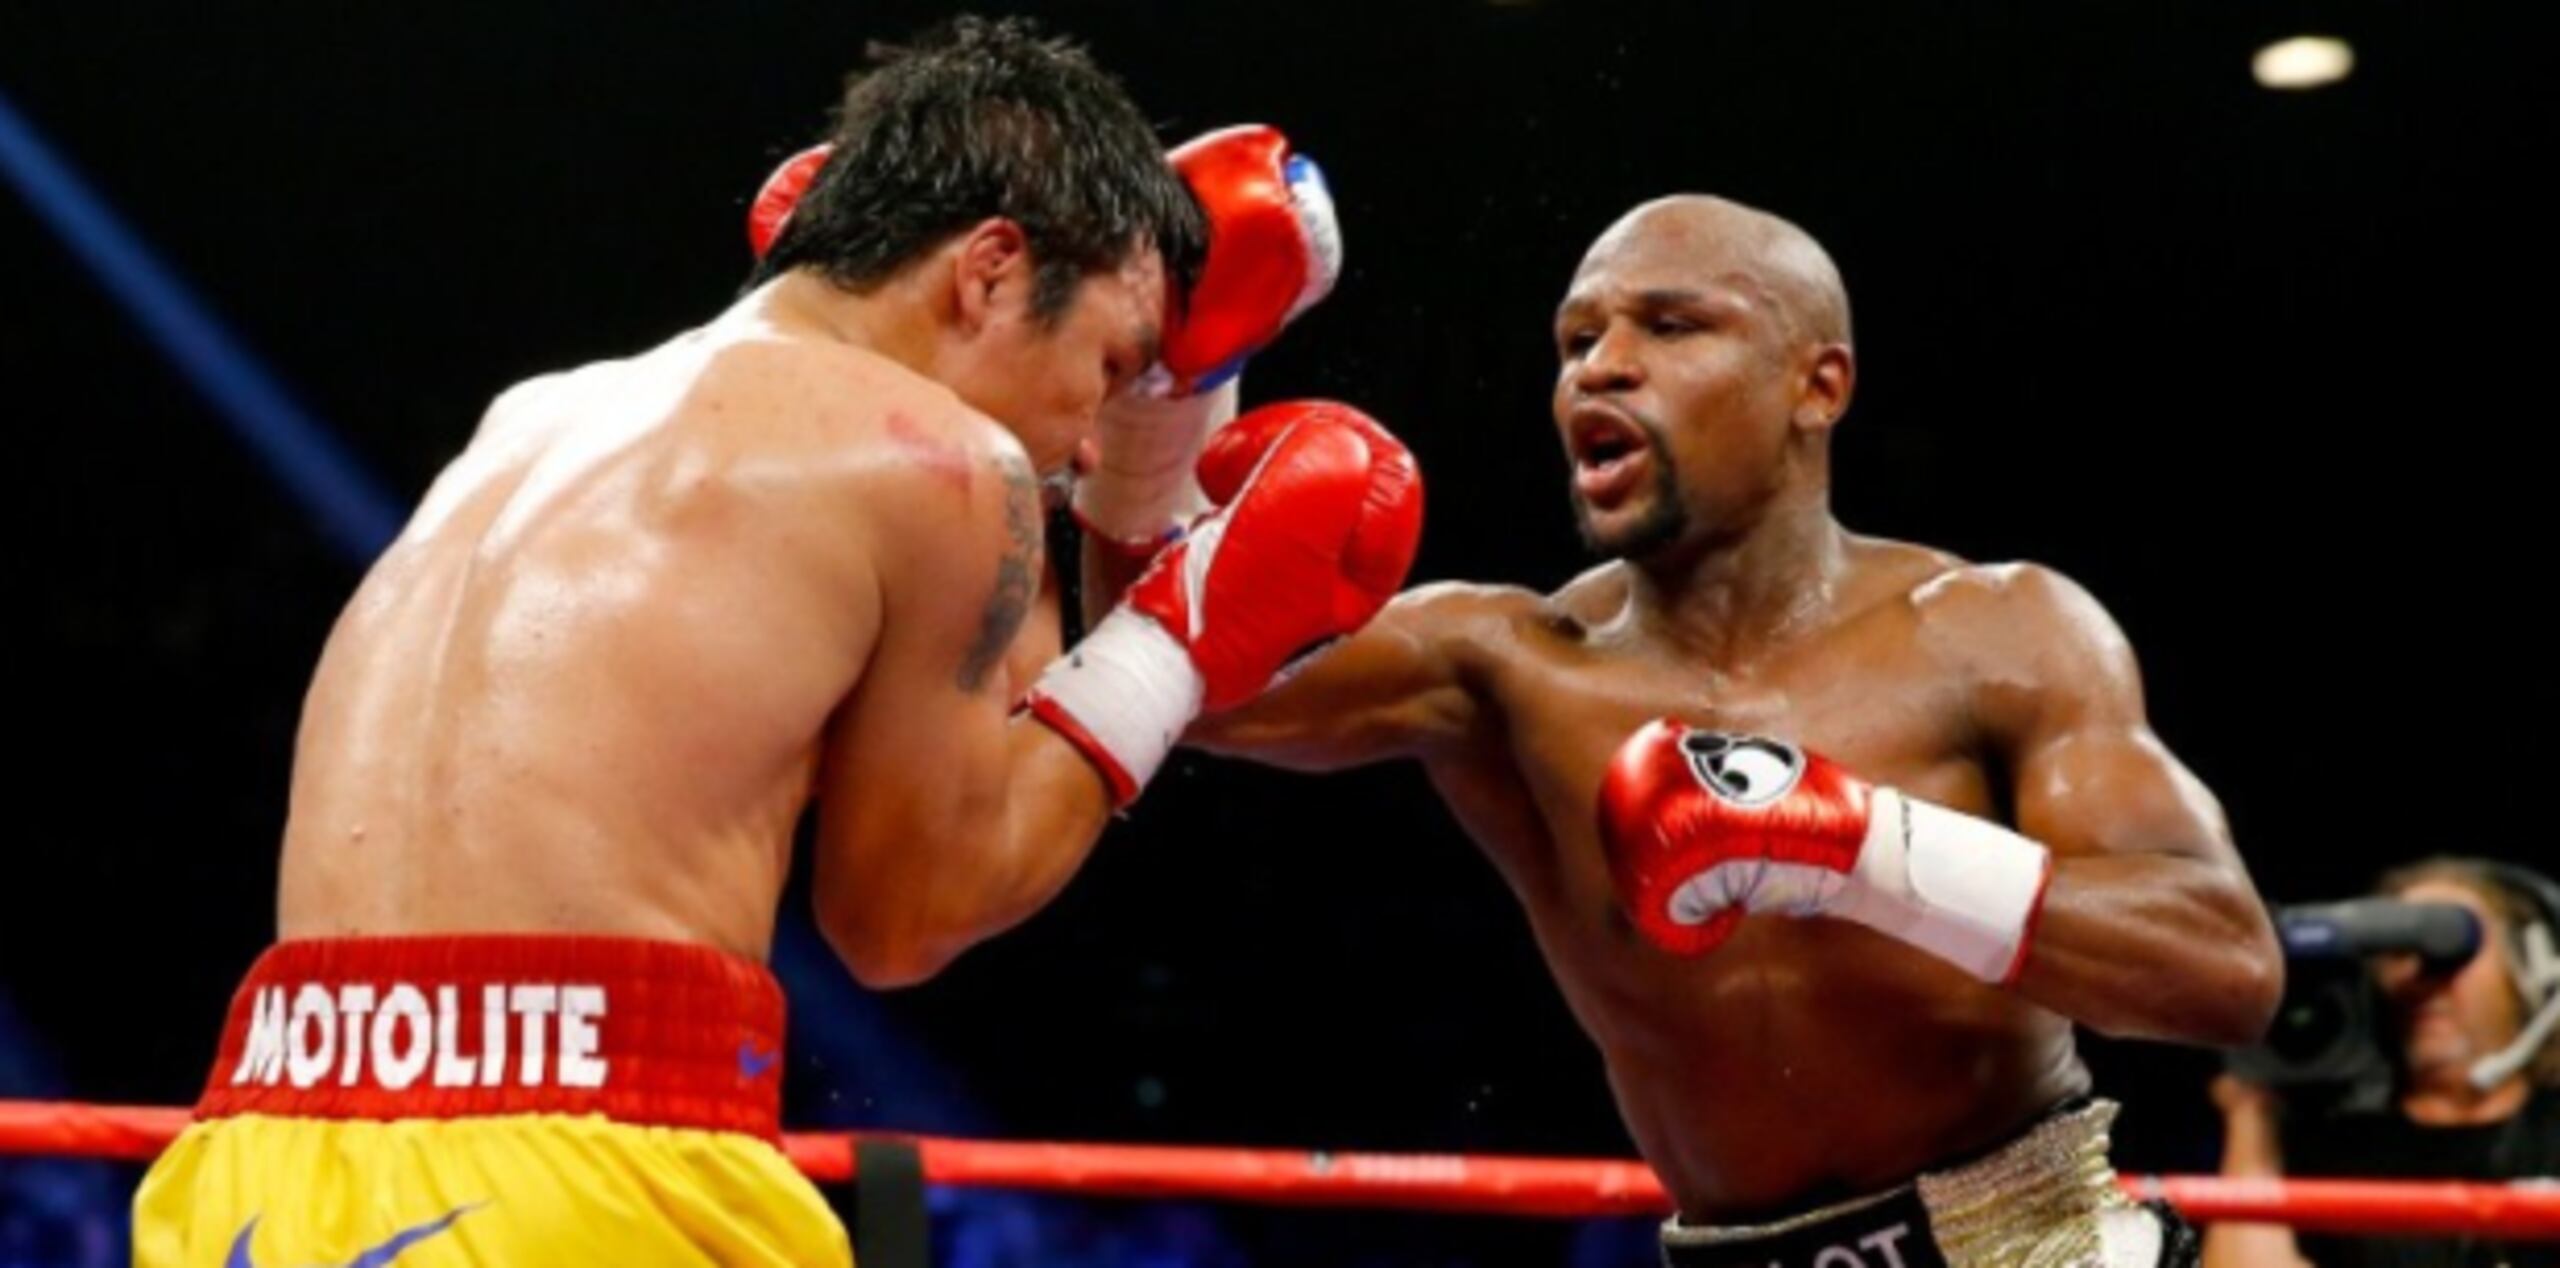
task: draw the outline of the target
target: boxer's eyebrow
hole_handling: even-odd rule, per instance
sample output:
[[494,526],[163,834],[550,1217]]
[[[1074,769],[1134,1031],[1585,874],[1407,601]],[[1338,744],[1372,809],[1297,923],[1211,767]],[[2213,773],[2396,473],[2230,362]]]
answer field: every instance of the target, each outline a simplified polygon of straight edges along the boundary
[[1748,298],[1728,288],[1718,287],[1711,289],[1679,288],[1658,288],[1639,291],[1635,297],[1636,306],[1649,311],[1670,308],[1689,308],[1717,312],[1747,309],[1750,305]]

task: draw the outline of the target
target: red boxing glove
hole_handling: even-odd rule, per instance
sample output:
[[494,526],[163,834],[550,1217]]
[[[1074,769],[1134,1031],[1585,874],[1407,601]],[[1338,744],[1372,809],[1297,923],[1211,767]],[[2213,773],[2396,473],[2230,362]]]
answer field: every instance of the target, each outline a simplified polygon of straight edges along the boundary
[[1342,252],[1340,229],[1321,171],[1307,156],[1292,154],[1286,137],[1265,125],[1239,125],[1204,134],[1167,155],[1197,198],[1210,224],[1210,246],[1200,277],[1166,322],[1155,392],[1189,396],[1215,388],[1238,372],[1246,358],[1273,339],[1287,323],[1328,293],[1340,274]]
[[819,143],[791,156],[775,169],[762,185],[750,206],[747,223],[747,235],[755,258],[762,260],[778,237],[799,200],[803,197],[832,152],[831,144]]
[[1290,153],[1286,138],[1268,126],[1244,125],[1207,134],[1174,150],[1168,160],[1187,183],[1209,221],[1209,245],[1202,271],[1187,296],[1168,297],[1160,358],[1140,380],[1139,390],[1106,403],[1099,420],[1100,461],[1078,484],[1073,507],[1089,529],[1129,554],[1149,554],[1203,505],[1190,477],[1205,437],[1232,415],[1232,403],[1217,394],[1232,385],[1245,360],[1332,288],[1340,270],[1341,241],[1329,194],[1312,159]]
[[[1211,390],[1233,376],[1247,356],[1269,342],[1292,319],[1328,294],[1341,272],[1341,233],[1321,171],[1311,158],[1291,153],[1285,136],[1266,125],[1238,125],[1197,137],[1166,156],[1201,205],[1210,227],[1210,247],[1200,275],[1188,296],[1170,305],[1154,389],[1160,394],[1186,396]],[[769,175],[750,205],[746,232],[756,258],[765,256],[833,151],[823,141],[789,157]]]
[[2049,851],[1999,825],[1868,784],[1842,767],[1781,741],[1697,730],[1665,718],[1640,728],[1617,752],[1603,781],[1598,805],[1601,835],[1623,903],[1646,938],[1680,955],[1705,954],[1728,938],[1747,912],[1834,916],[1868,925],[1948,961],[1986,981],[2006,983],[2020,971],[2050,873]]
[[1205,709],[1224,709],[1257,695],[1322,647],[1366,624],[1400,589],[1417,550],[1422,514],[1422,485],[1412,456],[1402,443],[1362,412],[1329,401],[1268,405],[1236,419],[1211,439],[1197,467],[1203,494],[1223,509],[1200,523],[1187,540],[1163,553],[1130,590],[1126,602],[1172,629],[1196,629],[1193,657],[1207,682]]
[[1113,612],[1038,681],[1026,702],[1033,714],[1088,753],[1122,805],[1133,799],[1198,711],[1230,707],[1254,696],[1375,615],[1401,586],[1419,542],[1422,486],[1411,454],[1385,429],[1352,408],[1327,401],[1264,406],[1224,428],[1201,462],[1200,483],[1222,506],[1161,553]]

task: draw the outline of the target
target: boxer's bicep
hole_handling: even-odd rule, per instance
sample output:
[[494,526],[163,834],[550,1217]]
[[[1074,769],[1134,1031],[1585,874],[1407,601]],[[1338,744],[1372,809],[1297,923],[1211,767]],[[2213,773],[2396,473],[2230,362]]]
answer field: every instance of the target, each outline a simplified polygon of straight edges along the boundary
[[1294,769],[1320,771],[1429,754],[1471,735],[1481,707],[1469,682],[1469,659],[1501,602],[1484,588],[1443,584],[1421,587],[1399,596],[1365,627],[1326,651],[1284,684],[1237,708],[1201,717],[1185,735],[1187,745]]
[[2215,798],[2149,728],[2133,652],[2111,618],[2085,592],[2059,576],[2038,570],[2013,585],[1984,619],[1976,637],[1990,659],[1976,665],[1977,714],[1993,756],[2008,773],[2018,831],[2053,851],[2054,869],[2019,988],[2027,996],[2108,1034],[2201,1042],[2248,1042],[2272,1010],[2281,972],[2271,930]]
[[2168,749],[2148,724],[2140,673],[2132,648],[2111,617],[2084,590],[2057,574],[2038,569],[2017,577],[1991,617],[2002,633],[1989,644],[1998,662],[1977,666],[1977,712],[1998,762],[2008,773],[2020,830],[2065,857],[2084,855],[2161,855],[2237,865],[2221,809],[2210,791]]
[[1008,656],[1038,606],[1042,565],[1037,489],[1028,469],[1017,460],[1000,463],[965,507],[925,507],[915,523],[889,525],[890,559],[881,562],[883,621],[878,652],[828,728],[820,760],[815,899],[821,926],[858,977],[882,985],[918,980],[985,933],[1011,839],[1016,735],[1009,708],[1017,690]]

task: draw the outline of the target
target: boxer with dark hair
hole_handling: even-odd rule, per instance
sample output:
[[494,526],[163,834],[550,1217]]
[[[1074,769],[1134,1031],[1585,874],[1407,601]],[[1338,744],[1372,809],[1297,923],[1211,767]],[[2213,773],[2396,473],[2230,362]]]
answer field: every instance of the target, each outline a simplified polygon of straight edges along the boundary
[[1235,420],[1196,465],[1212,513],[1068,656],[1044,588],[1041,481],[1098,443],[1107,468],[1164,448],[1144,423],[1113,421],[1141,380],[1175,395],[1201,380],[1155,364],[1163,350],[1230,365],[1323,290],[1318,234],[1212,233],[1213,222],[1321,221],[1282,178],[1283,148],[1268,136],[1224,166],[1176,171],[1120,88],[1079,51],[1016,24],[964,21],[878,65],[849,89],[832,163],[742,299],[655,349],[528,382],[505,393],[352,599],[328,641],[305,702],[282,848],[278,941],[243,983],[195,1122],[157,1162],[134,1200],[138,1265],[389,1264],[844,1265],[850,1252],[829,1207],[777,1148],[783,999],[764,963],[802,814],[816,801],[813,871],[817,924],[856,976],[877,987],[916,982],[1053,898],[1195,713],[1250,698],[1308,649],[1357,627],[1400,585],[1418,533],[1419,485],[1404,448],[1356,410],[1324,402],[1273,406]]

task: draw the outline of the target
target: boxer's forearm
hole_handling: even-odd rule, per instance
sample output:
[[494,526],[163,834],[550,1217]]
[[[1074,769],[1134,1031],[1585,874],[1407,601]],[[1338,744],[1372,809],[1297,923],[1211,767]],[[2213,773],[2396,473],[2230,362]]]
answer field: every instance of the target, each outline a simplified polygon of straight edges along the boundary
[[1147,566],[1155,552],[1210,509],[1195,480],[1193,471],[1208,437],[1237,417],[1240,383],[1234,380],[1202,396],[1158,399],[1131,392],[1106,402],[1100,421],[1100,464],[1081,479],[1073,499],[1083,538],[1081,567],[1083,620],[1087,628],[1097,625]]
[[1013,777],[1005,837],[996,849],[978,861],[984,887],[979,901],[975,941],[1012,927],[1044,907],[1059,893],[1088,857],[1114,809],[1106,782],[1081,750],[1044,725],[1020,716],[1011,723],[1010,741]]
[[2216,860],[2169,854],[2112,854],[2058,859],[2015,989],[2024,997],[2110,1036],[2233,1046],[2256,1042],[2272,1018],[2282,987],[2282,961],[2270,922],[2255,895]]
[[1093,534],[1085,533],[1081,550],[1080,606],[1084,628],[1093,628],[1106,617],[1127,589],[1145,570],[1150,557],[1103,541]]
[[1324,772],[1423,755],[1443,737],[1462,733],[1472,704],[1456,691],[1405,691],[1396,674],[1379,670],[1395,659],[1395,652],[1374,647],[1377,638],[1366,632],[1317,660],[1292,681],[1237,709],[1202,715],[1183,736],[1183,745],[1300,772]]
[[974,804],[955,807],[954,820],[971,825],[919,837],[875,854],[878,862],[862,876],[820,876],[819,921],[831,944],[859,981],[878,990],[911,985],[932,978],[968,948],[1022,922],[1050,902],[1087,858],[1111,814],[1111,801],[1103,779],[1080,750],[1034,720],[1019,717],[1008,725],[1006,779],[977,791]]
[[1442,583],[1406,591],[1369,624],[1310,662],[1286,683],[1237,708],[1201,716],[1183,736],[1185,745],[1295,770],[1326,771],[1403,758],[1426,757],[1471,735],[1480,710],[1466,682],[1459,651],[1470,625],[1497,603],[1477,588]]

